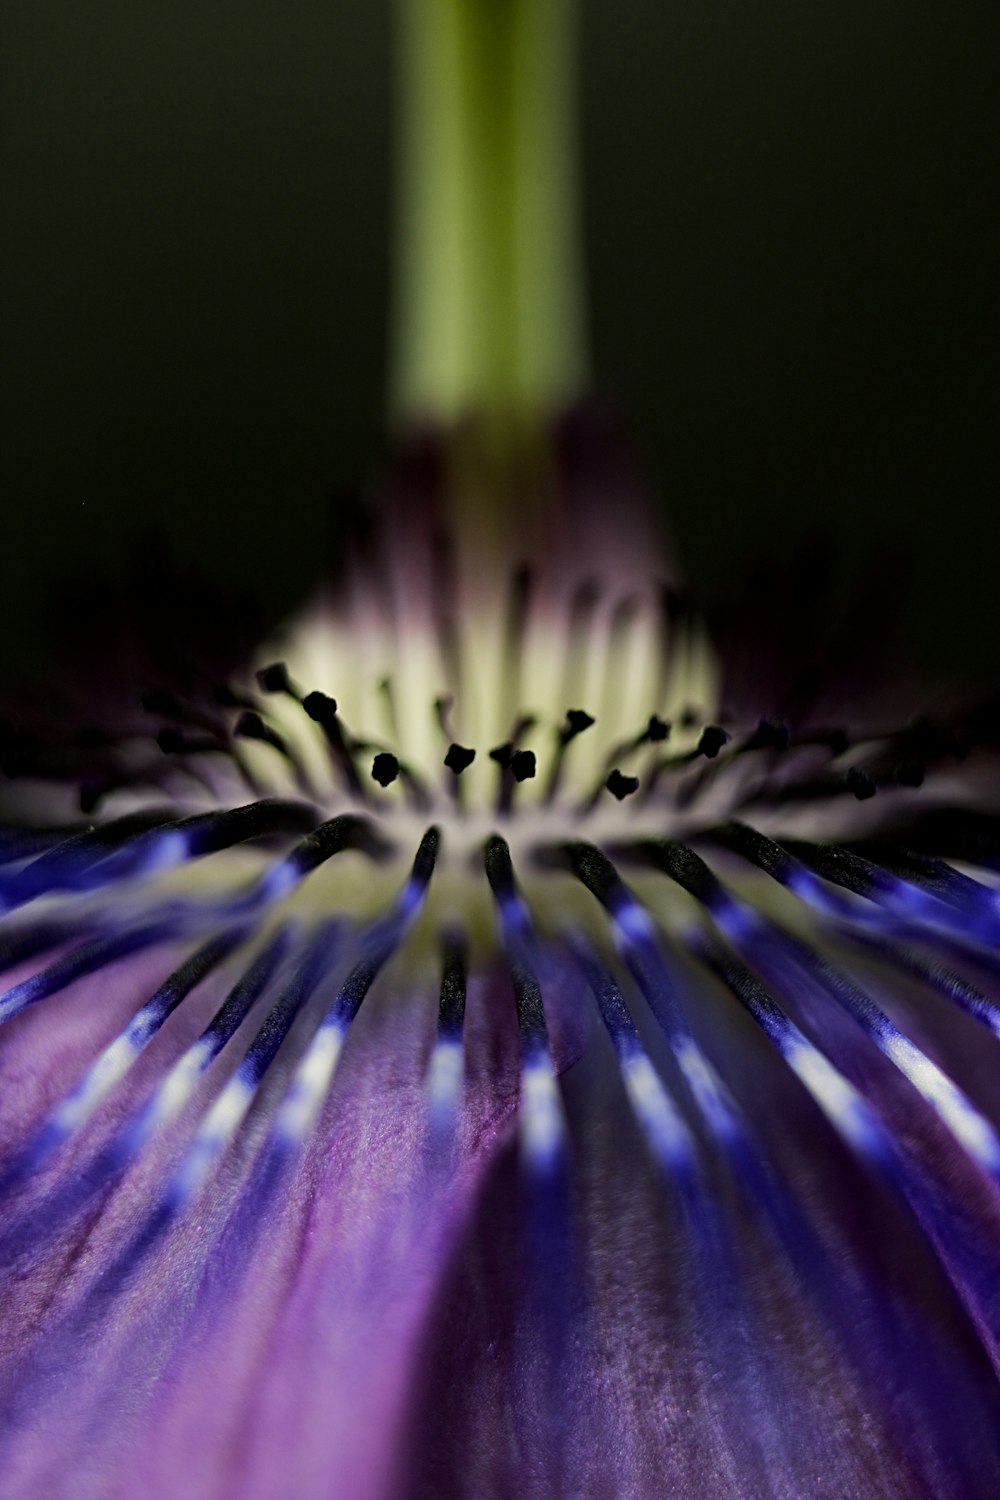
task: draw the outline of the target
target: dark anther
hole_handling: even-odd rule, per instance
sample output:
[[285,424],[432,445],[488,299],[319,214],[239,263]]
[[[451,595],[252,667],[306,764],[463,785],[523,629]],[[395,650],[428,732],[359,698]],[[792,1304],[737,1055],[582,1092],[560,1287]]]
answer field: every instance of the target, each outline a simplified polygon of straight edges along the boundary
[[701,720],[701,716],[698,710],[689,706],[684,709],[680,717],[680,722],[684,728],[694,728]]
[[729,740],[729,734],[718,725],[707,725],[703,731],[698,744],[698,751],[708,758],[715,758],[723,747]]
[[242,714],[235,727],[235,733],[238,737],[264,742],[283,752],[285,747],[281,737],[269,726],[264,722],[260,715],[249,709]]
[[918,788],[922,786],[925,778],[925,767],[920,762],[907,762],[896,767],[895,778],[898,784],[913,788]]
[[344,729],[338,717],[338,709],[336,700],[319,691],[312,691],[301,700],[302,706],[308,716],[319,725],[327,741],[332,759],[353,795],[363,800],[366,796]]
[[610,773],[605,783],[606,787],[619,802],[638,791],[640,783],[638,777],[626,776],[617,768]]
[[566,721],[560,732],[560,739],[564,744],[590,727],[596,722],[595,718],[585,711],[577,709],[569,709],[566,714]]
[[475,749],[467,748],[452,742],[444,760],[444,765],[458,776],[473,763],[476,753]]
[[654,713],[650,716],[645,734],[647,741],[654,743],[661,743],[667,740],[671,731],[671,723],[662,719]]
[[297,696],[290,679],[285,662],[278,661],[268,665],[257,671],[255,675],[257,683],[261,690],[268,693],[284,693],[294,697]]
[[374,757],[371,774],[374,780],[383,787],[387,787],[395,781],[399,773],[399,763],[396,756],[388,752],[380,752]]
[[514,754],[514,746],[509,740],[489,751],[489,758],[505,770],[510,766],[512,758]]
[[337,716],[337,704],[336,700],[319,691],[311,691],[302,701],[302,706],[309,717],[321,725],[330,724]]
[[529,750],[520,750],[513,754],[510,763],[510,768],[516,781],[519,783],[535,777],[536,771],[536,757],[534,752]]
[[747,749],[770,748],[782,751],[788,748],[790,737],[788,725],[780,721],[761,720],[747,743]]
[[877,787],[873,779],[859,767],[851,767],[847,773],[847,785],[857,800],[861,801],[870,799],[876,795]]

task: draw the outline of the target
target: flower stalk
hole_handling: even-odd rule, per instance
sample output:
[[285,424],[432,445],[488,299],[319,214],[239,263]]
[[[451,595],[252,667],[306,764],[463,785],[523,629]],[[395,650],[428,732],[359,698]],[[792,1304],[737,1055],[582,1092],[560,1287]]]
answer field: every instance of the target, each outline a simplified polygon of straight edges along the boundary
[[578,209],[574,84],[575,0],[399,0],[398,223],[396,267],[396,326],[391,397],[394,418],[452,423],[475,410],[504,431],[534,412],[548,411],[581,393],[587,379]]

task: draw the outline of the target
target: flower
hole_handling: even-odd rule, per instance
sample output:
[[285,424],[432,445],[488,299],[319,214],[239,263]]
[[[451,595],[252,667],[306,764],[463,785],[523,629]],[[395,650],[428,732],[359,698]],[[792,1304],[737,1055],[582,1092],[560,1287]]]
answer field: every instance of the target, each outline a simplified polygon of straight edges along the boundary
[[[243,673],[201,694],[147,684],[143,722],[109,744],[38,730],[9,739],[10,806],[31,806],[47,775],[49,819],[7,824],[3,852],[3,1089],[4,1494],[378,1497],[384,1495],[989,1494],[996,1470],[996,1239],[1000,1155],[991,1056],[1000,1028],[992,950],[1000,914],[990,869],[997,835],[974,790],[993,764],[984,722],[848,728],[724,711],[725,685],[691,610],[646,569],[626,530],[550,554],[539,569],[458,577],[412,486],[438,470],[426,437],[401,462],[384,546]],[[601,430],[594,412],[575,413],[556,434],[557,476],[579,496],[578,444]],[[67,826],[69,797],[82,789],[93,821]],[[588,565],[610,564],[603,589]]]
[[[400,380],[406,418],[374,535],[359,535],[344,579],[240,666],[219,633],[194,631],[183,650],[153,601],[155,658],[127,631],[118,642],[138,662],[118,686],[20,708],[5,727],[0,871],[1,1490],[4,1496],[337,1500],[613,1497],[984,1496],[998,1491],[998,1092],[991,1065],[1000,1030],[994,716],[983,708],[916,720],[849,674],[787,681],[802,642],[786,620],[777,666],[746,602],[721,655],[654,544],[621,449],[597,406],[564,402],[581,380],[569,289],[547,341],[532,318],[554,295],[562,243],[515,151],[496,169],[478,126],[523,134],[523,114],[504,103],[542,56],[562,70],[561,6],[537,6],[555,29],[534,33],[519,6],[458,7],[458,36],[414,7],[416,119],[429,124],[427,56],[476,86],[443,91],[449,128],[417,135],[416,155],[456,149],[455,177],[417,169],[411,332]],[[495,263],[456,232],[484,215],[482,185],[495,169],[525,215],[485,217],[511,243]],[[443,214],[455,281],[430,261]],[[540,158],[559,177],[562,136],[555,127]],[[525,222],[546,242],[523,255]]]

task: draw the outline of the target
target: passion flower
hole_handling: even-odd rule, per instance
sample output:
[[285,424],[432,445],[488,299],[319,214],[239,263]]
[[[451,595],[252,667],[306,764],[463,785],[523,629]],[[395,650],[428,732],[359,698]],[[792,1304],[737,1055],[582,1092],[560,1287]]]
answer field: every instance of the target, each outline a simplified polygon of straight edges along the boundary
[[149,672],[107,700],[106,723],[28,712],[6,726],[0,866],[0,1162],[2,1310],[0,1488],[5,1496],[374,1500],[378,1497],[985,1497],[1000,1489],[1000,1142],[998,1116],[1000,825],[985,804],[996,760],[989,714],[893,721],[869,693],[834,723],[812,697],[780,695],[766,672],[727,666],[654,549],[631,476],[595,405],[567,402],[583,381],[573,290],[566,122],[567,14],[560,1],[413,0],[406,17],[410,124],[398,403],[404,422],[375,537],[359,541],[343,579],[242,668],[219,680],[213,641],[178,680]]

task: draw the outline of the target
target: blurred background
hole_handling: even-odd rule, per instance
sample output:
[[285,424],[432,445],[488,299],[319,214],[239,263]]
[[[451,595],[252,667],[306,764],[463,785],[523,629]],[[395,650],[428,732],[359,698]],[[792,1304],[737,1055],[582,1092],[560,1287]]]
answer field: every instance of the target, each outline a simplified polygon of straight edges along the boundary
[[[582,101],[585,201],[594,362],[602,390],[618,404],[695,586],[723,595],[761,553],[788,564],[817,531],[833,539],[845,588],[885,555],[906,560],[903,625],[927,670],[975,677],[1000,672],[997,565],[1000,548],[1000,314],[996,0],[582,0]],[[324,567],[332,507],[377,476],[381,464],[391,195],[391,9],[389,0],[88,0],[6,0],[0,12],[0,481],[3,497],[0,662],[44,660],[44,614],[67,575],[121,568],[153,526],[182,563],[195,560],[224,583],[258,588],[270,619],[295,606]]]

